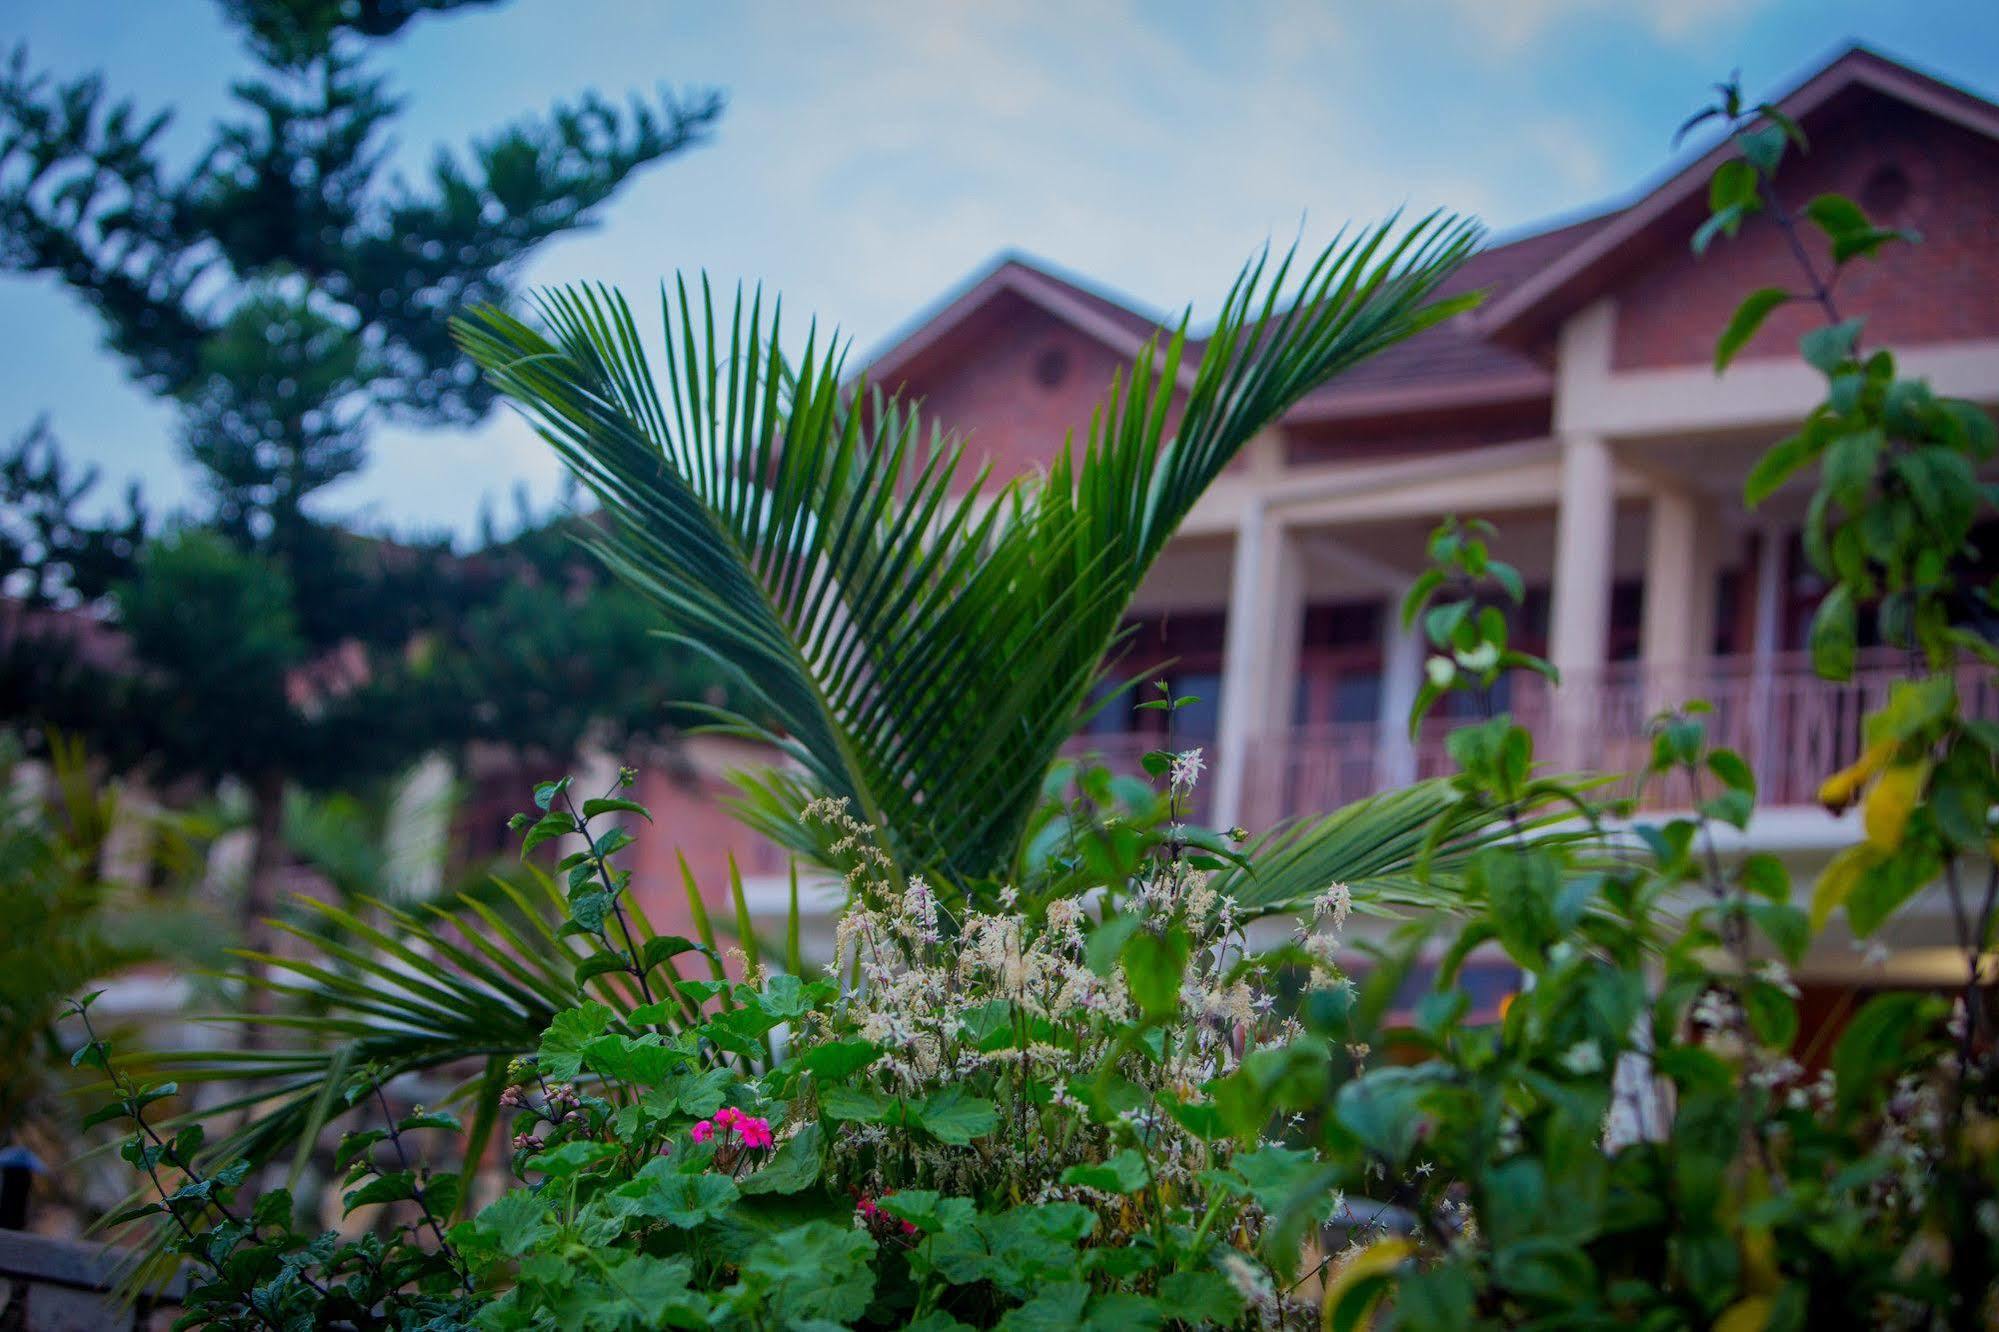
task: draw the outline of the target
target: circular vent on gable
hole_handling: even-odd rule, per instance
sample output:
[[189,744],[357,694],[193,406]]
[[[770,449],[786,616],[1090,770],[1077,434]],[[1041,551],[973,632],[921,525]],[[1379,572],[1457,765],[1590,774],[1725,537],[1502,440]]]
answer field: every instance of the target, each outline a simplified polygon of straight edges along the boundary
[[1899,218],[1908,204],[1912,191],[1912,183],[1906,171],[1899,164],[1889,163],[1877,167],[1867,178],[1860,191],[1860,204],[1871,219],[1880,223],[1893,223]]
[[1053,390],[1064,382],[1070,370],[1070,356],[1067,348],[1059,345],[1050,345],[1041,350],[1034,359],[1032,372],[1035,382],[1044,389]]

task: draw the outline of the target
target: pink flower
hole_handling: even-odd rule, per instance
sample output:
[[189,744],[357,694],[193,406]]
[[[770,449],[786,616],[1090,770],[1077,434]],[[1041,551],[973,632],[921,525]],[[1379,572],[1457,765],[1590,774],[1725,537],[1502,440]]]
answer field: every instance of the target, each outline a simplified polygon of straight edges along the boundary
[[870,1197],[863,1196],[856,1207],[860,1215],[872,1220],[878,1215],[880,1210],[875,1202]]
[[723,1107],[714,1114],[713,1121],[717,1126],[729,1127],[739,1125],[745,1118],[742,1112],[734,1107]]
[[753,1149],[770,1147],[773,1142],[773,1135],[768,1120],[762,1117],[746,1117],[738,1124],[744,1147]]
[[714,1132],[714,1125],[708,1120],[703,1119],[691,1127],[690,1134],[692,1140],[697,1143],[707,1142]]

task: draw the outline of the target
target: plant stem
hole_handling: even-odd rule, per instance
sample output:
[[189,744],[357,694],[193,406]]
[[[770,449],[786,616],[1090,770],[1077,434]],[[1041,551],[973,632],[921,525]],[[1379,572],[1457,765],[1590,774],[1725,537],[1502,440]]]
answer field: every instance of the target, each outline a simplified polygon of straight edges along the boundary
[[439,1250],[458,1273],[461,1283],[469,1295],[473,1289],[473,1282],[468,1268],[445,1237],[440,1224],[426,1197],[427,1190],[412,1167],[402,1141],[401,1130],[386,1097],[382,1084],[378,1081],[374,1085],[375,1094],[382,1110],[389,1139],[402,1170],[412,1178],[412,1196],[439,1246]]
[[572,796],[564,789],[563,799],[579,832],[586,840],[587,853],[595,865],[599,879],[610,902],[612,911],[621,931],[630,959],[629,969],[637,982],[644,1001],[649,1005],[654,1001],[636,941],[622,908],[619,894],[610,877],[605,857],[597,853],[598,842],[588,831],[587,822]]

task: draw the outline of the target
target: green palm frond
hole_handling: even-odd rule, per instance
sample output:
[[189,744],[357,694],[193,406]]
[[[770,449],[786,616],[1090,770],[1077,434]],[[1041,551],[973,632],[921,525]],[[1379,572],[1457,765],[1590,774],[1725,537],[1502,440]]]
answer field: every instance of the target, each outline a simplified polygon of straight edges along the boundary
[[[1462,793],[1447,779],[1434,779],[1358,800],[1322,817],[1295,820],[1269,832],[1245,849],[1246,868],[1234,865],[1217,876],[1212,886],[1235,901],[1247,919],[1303,908],[1335,882],[1347,885],[1358,909],[1393,911],[1403,908],[1449,910],[1461,904],[1456,891],[1464,865],[1479,848],[1515,835],[1514,828],[1495,811],[1465,805]],[[1536,837],[1550,836],[1549,827],[1567,813],[1537,806],[1522,815],[1521,829]]]
[[177,1082],[185,1088],[217,1083],[224,1095],[185,1117],[214,1126],[241,1118],[228,1133],[210,1138],[206,1156],[269,1161],[310,1144],[326,1121],[346,1072],[372,1066],[386,1079],[415,1073],[443,1078],[450,1100],[489,1086],[509,1059],[534,1050],[554,1014],[593,997],[626,1012],[638,1002],[619,975],[601,975],[577,984],[574,970],[586,952],[557,928],[567,912],[560,893],[545,876],[535,875],[527,887],[496,880],[494,903],[468,893],[450,908],[429,906],[417,911],[363,898],[352,909],[305,898],[296,899],[297,920],[273,922],[299,945],[283,954],[243,954],[253,964],[230,977],[271,995],[278,1012],[223,1014],[209,1020],[231,1026],[255,1025],[266,1037],[260,1045],[131,1053],[120,1060],[136,1073]]
[[1011,864],[1046,774],[1100,679],[1132,594],[1198,497],[1244,446],[1302,396],[1378,350],[1466,309],[1473,298],[1437,298],[1437,287],[1477,242],[1474,224],[1435,215],[1409,227],[1391,223],[1338,239],[1312,261],[1256,259],[1240,273],[1189,377],[1186,323],[1113,382],[1083,441],[1063,447],[1043,476],[1004,483],[960,475],[961,447],[906,405],[844,382],[839,340],[810,335],[795,366],[782,355],[780,320],[756,295],[720,311],[707,285],[662,293],[665,350],[657,374],[629,304],[604,288],[563,288],[540,297],[543,331],[493,308],[457,323],[459,341],[592,491],[612,519],[597,548],[609,565],[657,604],[671,633],[728,669],[750,704],[714,722],[777,747],[793,770],[748,775],[741,807],[752,823],[807,854],[824,851],[796,822],[800,805],[817,795],[844,798],[880,835],[900,869],[969,883]]

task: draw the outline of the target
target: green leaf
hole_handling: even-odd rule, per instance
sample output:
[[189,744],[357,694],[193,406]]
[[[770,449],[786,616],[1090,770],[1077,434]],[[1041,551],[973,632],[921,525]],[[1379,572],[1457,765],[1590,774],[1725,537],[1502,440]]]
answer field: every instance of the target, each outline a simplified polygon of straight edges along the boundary
[[1812,198],[1803,208],[1803,215],[1820,228],[1830,240],[1836,241],[1845,236],[1871,230],[1872,225],[1862,209],[1850,199],[1837,193],[1825,193]]
[[1774,175],[1782,158],[1788,137],[1782,125],[1768,124],[1736,135],[1735,141],[1749,164],[1765,176]]
[[1830,1061],[1841,1106],[1850,1110],[1870,1105],[1890,1092],[1894,1079],[1888,1074],[1905,1066],[1921,1027],[1936,1020],[1938,1004],[1929,994],[1903,991],[1879,995],[1867,1001],[1852,1017],[1836,1044]]
[[545,815],[530,828],[524,838],[519,857],[524,861],[532,851],[541,845],[557,838],[575,833],[577,829],[574,819],[565,812],[556,812]]
[[824,1088],[820,1094],[821,1114],[830,1119],[869,1123],[880,1122],[889,1117],[895,1104],[871,1089],[837,1085]]
[[1836,584],[1824,597],[1811,622],[1808,644],[1813,669],[1818,676],[1826,680],[1843,681],[1851,679],[1856,659],[1858,634],[1857,615],[1851,589],[1846,583]]
[[1404,1160],[1423,1126],[1422,1107],[1431,1090],[1427,1076],[1411,1068],[1385,1068],[1375,1070],[1342,1086],[1335,1099],[1335,1113],[1340,1123],[1369,1149],[1392,1163]]
[[398,1125],[399,1131],[405,1132],[435,1129],[461,1134],[465,1131],[463,1123],[456,1115],[446,1112],[420,1109],[401,1119]]
[[577,962],[574,972],[574,979],[578,987],[598,975],[627,972],[629,968],[629,960],[623,953],[607,950],[601,950]]
[[1758,202],[1758,177],[1752,165],[1740,159],[1729,159],[1721,164],[1709,179],[1708,206],[1711,214],[1718,214],[1731,209],[1742,211],[1754,208]]
[[1841,503],[1851,509],[1861,508],[1874,487],[1876,470],[1887,440],[1880,429],[1872,428],[1845,434],[1833,440],[1825,452],[1822,465],[1824,484]]
[[509,1191],[480,1211],[474,1220],[456,1229],[481,1231],[501,1253],[510,1256],[518,1256],[535,1247],[554,1231],[549,1219],[550,1202],[535,1192],[524,1188]]
[[585,819],[593,819],[602,815],[619,812],[633,813],[641,816],[648,822],[652,822],[650,811],[643,805],[637,802],[620,798],[594,798],[585,801],[581,807]]
[[1710,751],[1705,758],[1710,771],[1730,789],[1744,792],[1753,798],[1757,789],[1755,777],[1747,762],[1735,751],[1723,748]]
[[529,1157],[525,1163],[525,1169],[561,1178],[586,1172],[616,1156],[618,1149],[613,1144],[581,1139],[575,1139]]
[[1144,1157],[1133,1148],[1123,1148],[1104,1161],[1096,1164],[1071,1166],[1063,1172],[1060,1182],[1064,1185],[1084,1187],[1112,1194],[1136,1194],[1148,1184],[1149,1174]]
[[555,1081],[573,1081],[580,1070],[582,1047],[605,1031],[615,1017],[613,1010],[603,1003],[591,1001],[555,1014],[541,1038],[538,1054],[541,1071]]
[[1773,855],[1760,852],[1745,857],[1737,870],[1738,881],[1747,892],[1775,903],[1788,903],[1791,896],[1791,877],[1783,862]]
[[724,1215],[740,1195],[737,1185],[729,1176],[715,1173],[683,1173],[666,1157],[654,1157],[628,1182],[614,1190],[615,1196],[629,1203],[634,1213],[682,1229],[691,1229]]
[[1134,911],[1110,917],[1095,927],[1086,940],[1086,961],[1096,975],[1107,977],[1114,971],[1126,944],[1143,923],[1143,917]]
[[1786,289],[1766,286],[1751,292],[1738,306],[1717,341],[1714,354],[1714,366],[1717,373],[1722,372],[1754,337],[1771,312],[1794,298]]
[[998,1122],[997,1110],[992,1102],[969,1094],[961,1087],[952,1083],[912,1106],[916,1121],[939,1140],[952,1145],[963,1146],[993,1130]]
[[799,976],[779,973],[769,977],[760,996],[761,1003],[765,1011],[774,1017],[789,1019],[801,1016],[810,1010],[813,1000]]
[[1744,1008],[1751,1029],[1764,1046],[1778,1050],[1789,1050],[1796,1039],[1799,1021],[1796,1005],[1782,990],[1766,982],[1756,980],[1743,989]]
[[1134,932],[1124,945],[1120,955],[1130,992],[1144,1014],[1155,1019],[1176,1012],[1189,954],[1189,944],[1185,931],[1175,925],[1162,934],[1145,929]]
[[944,1196],[934,1191],[904,1189],[884,1196],[878,1201],[881,1209],[897,1219],[907,1221],[927,1233],[934,1234],[969,1223],[976,1216],[976,1204],[969,1198]]
[[1800,342],[1801,353],[1806,362],[1829,376],[1853,358],[1855,348],[1865,323],[1864,319],[1854,318],[1833,325],[1817,327],[1804,334]]
[[818,1219],[780,1233],[756,1247],[741,1265],[745,1283],[767,1292],[761,1313],[776,1327],[798,1327],[816,1318],[848,1325],[859,1320],[873,1298],[875,1279],[870,1262],[876,1247],[868,1235],[847,1225]]
[[1217,1273],[1205,1271],[1174,1272],[1162,1277],[1159,1283],[1159,1302],[1178,1318],[1190,1324],[1234,1325],[1242,1315],[1244,1304],[1241,1296],[1229,1281]]
[[351,1163],[375,1145],[387,1139],[389,1135],[386,1129],[372,1128],[350,1132],[342,1137],[334,1156],[334,1171],[343,1173]]
[[644,970],[649,973],[669,959],[689,952],[703,952],[701,946],[693,941],[677,935],[648,937],[641,949],[641,964]]
[[1787,903],[1763,902],[1749,902],[1746,910],[1765,935],[1792,966],[1801,962],[1810,942],[1810,923],[1804,911]]
[[1471,882],[1484,893],[1502,946],[1519,965],[1532,969],[1540,967],[1546,948],[1553,942],[1558,930],[1554,907],[1560,886],[1558,866],[1547,852],[1532,847],[1524,850],[1511,846],[1499,846],[1482,851],[1472,862]]
[[612,899],[608,893],[594,889],[577,894],[570,902],[571,919],[582,929],[593,934],[601,932],[604,921],[611,912]]
[[684,1327],[697,1328],[710,1326],[714,1317],[710,1300],[703,1293],[689,1288],[694,1266],[686,1255],[659,1257],[643,1253],[623,1253],[608,1258],[604,1263],[609,1285],[603,1322],[589,1322],[590,1328],[623,1328],[632,1325],[633,1310],[637,1309],[637,1325],[646,1328]]
[[408,1200],[414,1197],[415,1178],[412,1172],[406,1170],[374,1177],[360,1187],[343,1195],[343,1217],[360,1207]]
[[744,1195],[775,1194],[796,1194],[818,1182],[821,1166],[824,1135],[819,1123],[807,1123],[779,1145],[775,1154],[767,1165],[740,1180],[738,1186]]
[[1039,1288],[1021,1305],[1005,1313],[996,1326],[1001,1332],[1069,1332],[1084,1326],[1083,1310],[1090,1297],[1090,1286],[1084,1281],[1070,1280],[1051,1283]]
[[1763,453],[1751,469],[1744,486],[1745,503],[1754,508],[1779,489],[1795,474],[1812,460],[1815,447],[1805,434],[1794,434],[1778,442]]
[[881,1054],[880,1048],[868,1041],[857,1038],[844,1038],[807,1048],[795,1056],[795,1062],[824,1082],[839,1082],[873,1063]]
[[1732,237],[1737,233],[1743,220],[1754,210],[1751,206],[1737,203],[1729,205],[1714,213],[1698,227],[1692,239],[1691,246],[1694,255],[1703,255],[1717,236],[1725,235]]

